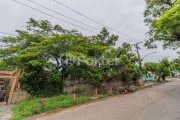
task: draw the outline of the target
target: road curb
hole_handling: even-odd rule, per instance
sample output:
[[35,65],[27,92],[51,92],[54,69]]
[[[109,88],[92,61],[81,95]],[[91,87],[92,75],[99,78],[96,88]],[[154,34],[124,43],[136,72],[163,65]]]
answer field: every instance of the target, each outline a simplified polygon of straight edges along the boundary
[[164,81],[166,82],[155,83],[151,85],[145,86],[144,87],[139,89],[140,90],[141,90],[155,86],[161,85],[172,81]]

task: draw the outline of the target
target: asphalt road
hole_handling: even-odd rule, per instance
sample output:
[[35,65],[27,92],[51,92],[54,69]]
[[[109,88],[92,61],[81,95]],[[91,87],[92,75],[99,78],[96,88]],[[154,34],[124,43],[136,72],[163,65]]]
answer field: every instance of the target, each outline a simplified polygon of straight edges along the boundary
[[72,109],[71,109],[58,113],[52,115],[39,118],[37,119],[40,120],[180,120],[180,80],[174,80],[176,81],[169,82],[161,85],[155,86],[138,91],[132,94],[129,94],[108,99],[92,103],[85,105]]

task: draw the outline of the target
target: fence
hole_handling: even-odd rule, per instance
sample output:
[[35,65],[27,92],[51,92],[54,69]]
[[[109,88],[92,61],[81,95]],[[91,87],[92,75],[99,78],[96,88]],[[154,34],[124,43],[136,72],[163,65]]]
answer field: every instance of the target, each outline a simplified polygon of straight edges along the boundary
[[10,83],[9,81],[10,88],[6,90],[6,93],[8,93],[7,96],[8,94],[7,98],[8,96],[7,104],[10,104],[11,102],[14,90],[17,88],[18,80],[18,78],[20,74],[20,70],[16,70],[15,72],[11,71],[6,71],[0,70],[0,78],[3,79],[10,79]]

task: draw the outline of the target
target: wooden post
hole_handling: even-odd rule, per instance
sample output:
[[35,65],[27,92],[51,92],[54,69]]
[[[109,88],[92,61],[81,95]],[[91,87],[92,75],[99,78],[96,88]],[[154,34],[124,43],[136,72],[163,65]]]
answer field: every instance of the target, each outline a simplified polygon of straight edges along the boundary
[[95,94],[98,95],[98,89],[95,89]]
[[11,75],[13,73],[10,71],[0,71],[0,75],[1,74]]
[[13,91],[14,93],[15,87],[16,87],[18,82],[18,78],[20,74],[21,70],[17,70],[15,73],[15,74],[14,76],[12,71],[4,71],[0,70],[0,74],[4,74],[2,75],[0,75],[0,78],[6,78],[10,79],[11,88],[10,91],[7,104],[10,104],[13,96]]
[[[13,80],[13,78],[10,79],[10,84],[12,84]],[[13,76],[13,72],[9,75],[12,76]]]
[[74,93],[74,100],[76,100],[76,93]]
[[16,86],[14,87],[18,88],[18,81],[20,74],[21,70],[18,70],[15,75],[17,77]]
[[110,87],[110,92],[112,92],[112,87]]
[[17,79],[17,76],[15,76],[13,81],[12,84],[11,89],[9,94],[8,103],[6,104],[10,104],[12,99],[13,94],[15,87]]
[[42,99],[41,104],[42,102],[42,106],[44,106],[45,102],[45,99]]

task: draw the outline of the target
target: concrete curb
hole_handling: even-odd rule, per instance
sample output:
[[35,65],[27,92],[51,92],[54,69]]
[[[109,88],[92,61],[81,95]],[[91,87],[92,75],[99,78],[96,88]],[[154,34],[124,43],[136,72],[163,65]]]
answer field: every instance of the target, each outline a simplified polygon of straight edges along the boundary
[[177,79],[173,79],[173,80],[161,82],[159,83],[155,83],[147,86],[143,86],[145,87],[138,89],[140,90],[144,90],[142,89],[149,88],[155,86],[156,86],[170,82],[174,80],[178,80]]

